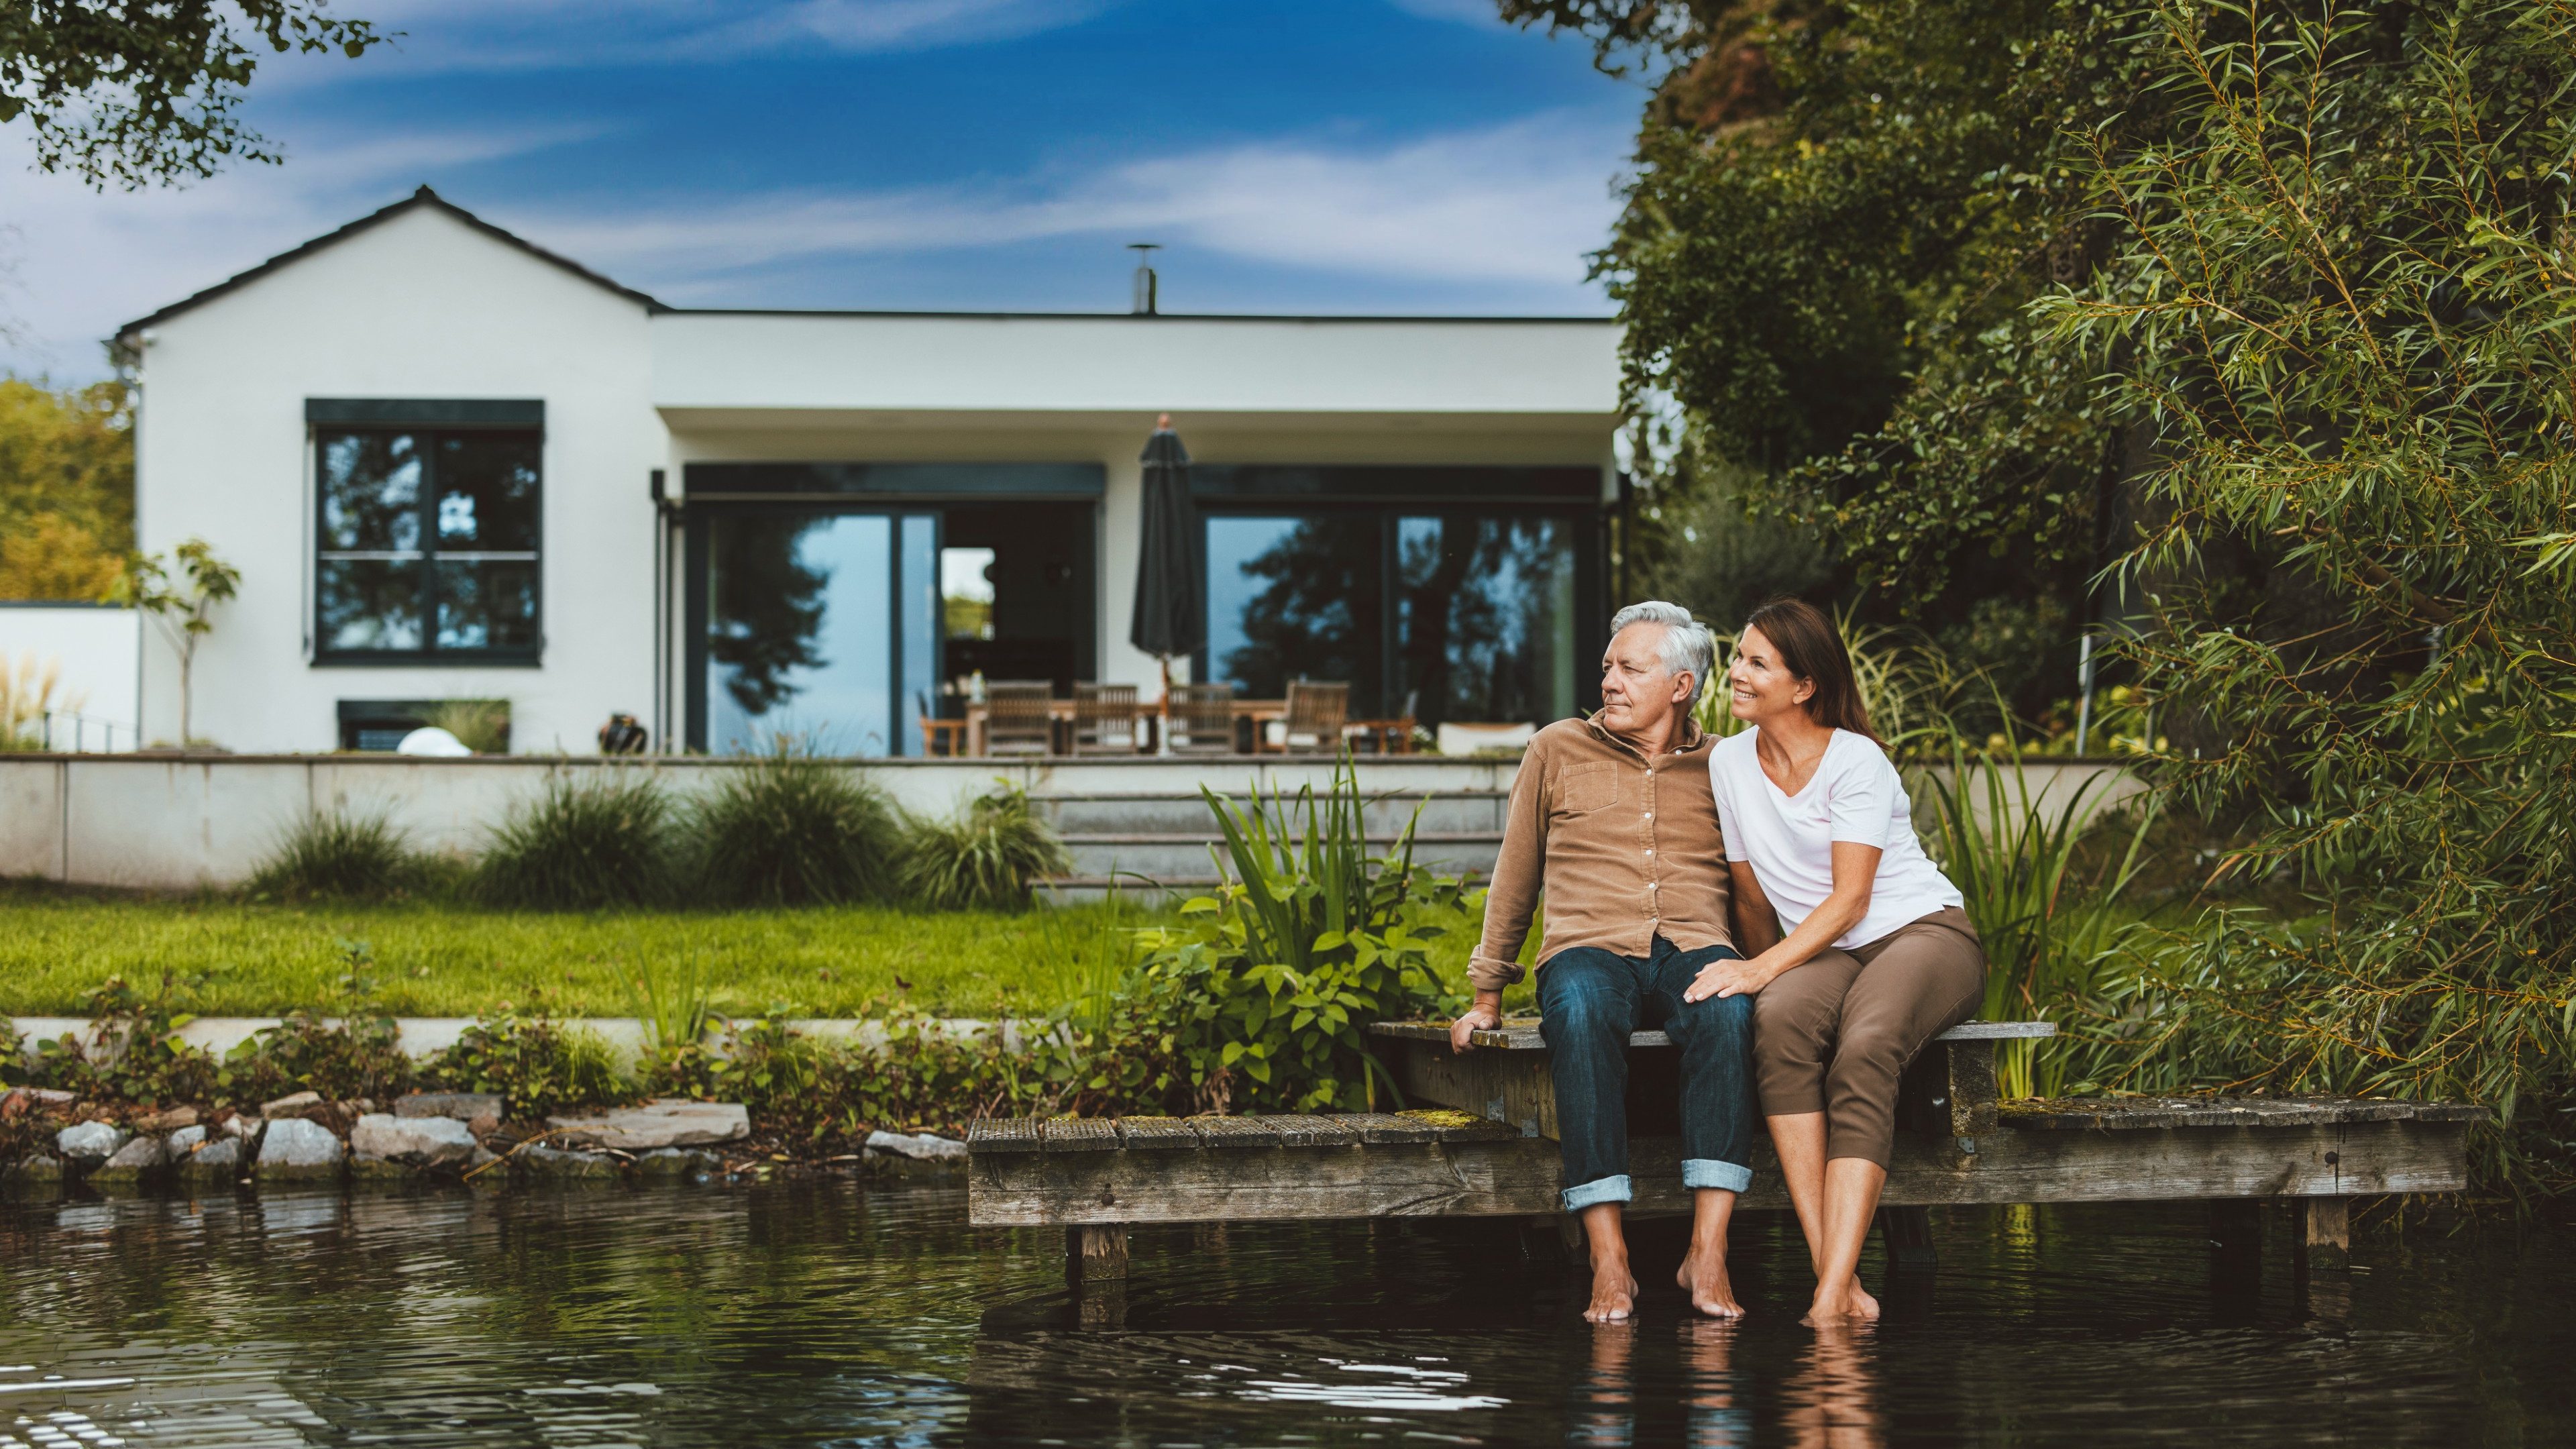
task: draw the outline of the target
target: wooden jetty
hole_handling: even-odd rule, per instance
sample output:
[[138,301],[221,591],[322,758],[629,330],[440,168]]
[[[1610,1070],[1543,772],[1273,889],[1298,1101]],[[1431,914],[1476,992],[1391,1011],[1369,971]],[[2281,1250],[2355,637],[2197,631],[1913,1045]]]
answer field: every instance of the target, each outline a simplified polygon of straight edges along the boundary
[[[977,1226],[1061,1226],[1068,1229],[1068,1276],[1076,1282],[1125,1276],[1127,1227],[1142,1224],[1420,1216],[1494,1216],[1560,1220],[1561,1172],[1545,1049],[1533,1018],[1476,1034],[1477,1051],[1453,1055],[1443,1024],[1379,1023],[1370,1028],[1380,1056],[1415,1111],[1358,1114],[984,1120],[969,1134],[969,1218]],[[2001,1102],[1996,1088],[1996,1043],[2050,1034],[2047,1023],[1969,1023],[1944,1034],[1910,1068],[1900,1089],[1898,1144],[1884,1193],[1881,1228],[1899,1265],[1930,1262],[1930,1205],[2166,1200],[2297,1203],[2301,1260],[2335,1266],[2348,1245],[2347,1203],[2355,1196],[2457,1192],[2466,1186],[2466,1133],[2487,1111],[2467,1104],[2261,1097],[2128,1098]],[[1679,1181],[1676,1055],[1660,1031],[1632,1036],[1629,1115],[1635,1215],[1688,1212],[1689,1192]],[[1757,1209],[1789,1206],[1764,1142],[1742,1205]]]

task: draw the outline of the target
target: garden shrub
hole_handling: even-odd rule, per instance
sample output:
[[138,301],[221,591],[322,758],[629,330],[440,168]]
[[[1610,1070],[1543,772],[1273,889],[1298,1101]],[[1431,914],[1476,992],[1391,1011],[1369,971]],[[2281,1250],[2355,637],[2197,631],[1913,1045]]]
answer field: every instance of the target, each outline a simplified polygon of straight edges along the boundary
[[504,1097],[511,1120],[531,1121],[564,1109],[613,1105],[630,1100],[635,1094],[618,1072],[614,1051],[596,1032],[505,1008],[500,1016],[476,1021],[454,1043],[421,1066],[422,1084],[448,1090],[495,1093]]
[[412,848],[406,833],[383,813],[309,812],[288,828],[242,889],[252,899],[296,904],[318,900],[381,901],[428,894],[438,885],[442,863]]
[[26,1074],[34,1084],[143,1105],[213,1101],[217,1095],[221,1068],[211,1053],[184,1040],[179,1032],[196,1017],[173,1009],[176,979],[165,971],[156,991],[138,992],[121,977],[111,978],[86,1003],[92,1033],[86,1043],[71,1035],[39,1042],[33,1070]]
[[947,910],[988,909],[1017,910],[1028,906],[1036,877],[1069,872],[1072,861],[1054,832],[1037,814],[1025,790],[1004,786],[973,800],[951,821],[914,821],[903,859],[901,878],[905,896],[928,908]]
[[583,910],[659,904],[673,896],[676,812],[659,778],[637,770],[618,769],[552,777],[537,797],[518,806],[498,828],[472,879],[476,896],[491,906],[543,910]]
[[1216,894],[1185,903],[1180,924],[1143,933],[1144,956],[1105,997],[1067,1007],[1038,1045],[1063,1106],[1082,1112],[1370,1110],[1385,1083],[1363,1033],[1369,1021],[1450,1014],[1464,1005],[1431,967],[1429,944],[1464,902],[1463,881],[1436,876],[1412,863],[1413,823],[1385,856],[1369,856],[1356,776],[1346,763],[1320,801],[1310,788],[1241,809],[1203,790],[1225,834],[1234,875]]
[[927,1013],[899,1005],[871,1008],[862,1014],[881,1023],[885,1034],[877,1044],[855,1044],[819,1039],[791,1029],[780,1011],[728,1025],[721,1053],[697,1047],[665,1056],[645,1085],[654,1093],[740,1101],[768,1130],[805,1143],[863,1139],[870,1129],[931,1130],[957,1135],[976,1117],[1041,1111],[1053,1100],[1043,1073],[1022,1053],[1007,1048],[999,1030],[954,1034]]
[[280,1024],[257,1031],[226,1052],[217,1082],[237,1104],[255,1104],[308,1089],[334,1101],[364,1098],[385,1104],[411,1087],[416,1074],[410,1059],[400,1050],[396,1019],[373,1006],[372,950],[366,941],[344,940],[338,944],[349,972],[339,982],[343,1003],[338,1024],[305,1009],[291,1010]]
[[814,757],[783,737],[767,757],[728,771],[692,814],[698,888],[711,904],[735,906],[782,906],[843,903],[885,896],[893,879],[889,863],[901,844],[901,824],[886,797],[853,768]]

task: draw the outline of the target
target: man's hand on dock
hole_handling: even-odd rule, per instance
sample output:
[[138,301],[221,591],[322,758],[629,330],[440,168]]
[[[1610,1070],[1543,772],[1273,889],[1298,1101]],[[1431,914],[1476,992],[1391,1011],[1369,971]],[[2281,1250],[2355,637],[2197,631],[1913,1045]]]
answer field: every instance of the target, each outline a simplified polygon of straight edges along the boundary
[[1449,1034],[1454,1053],[1464,1053],[1472,1048],[1472,1033],[1481,1030],[1494,1030],[1500,1026],[1500,991],[1485,992],[1479,991],[1471,1006],[1452,1023]]

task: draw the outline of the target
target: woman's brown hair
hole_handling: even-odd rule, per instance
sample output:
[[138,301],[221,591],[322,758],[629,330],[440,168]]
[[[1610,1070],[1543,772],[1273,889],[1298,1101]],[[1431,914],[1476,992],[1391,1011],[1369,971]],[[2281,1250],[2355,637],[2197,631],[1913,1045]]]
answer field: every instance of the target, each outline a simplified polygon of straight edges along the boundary
[[1822,611],[1800,599],[1785,597],[1767,601],[1753,610],[1744,627],[1747,631],[1758,629],[1778,652],[1781,666],[1794,677],[1810,682],[1815,687],[1803,708],[1821,726],[1854,732],[1884,746],[1870,725],[1853,668],[1837,627]]

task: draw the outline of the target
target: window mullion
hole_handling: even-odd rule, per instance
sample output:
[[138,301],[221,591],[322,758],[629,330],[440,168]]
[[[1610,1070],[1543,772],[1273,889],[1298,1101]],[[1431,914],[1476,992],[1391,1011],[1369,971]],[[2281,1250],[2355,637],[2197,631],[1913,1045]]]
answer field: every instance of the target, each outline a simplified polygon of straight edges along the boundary
[[422,482],[418,503],[422,533],[420,594],[422,615],[421,651],[425,656],[438,654],[438,577],[439,535],[437,531],[440,488],[437,460],[439,451],[437,435],[415,433],[416,447]]

